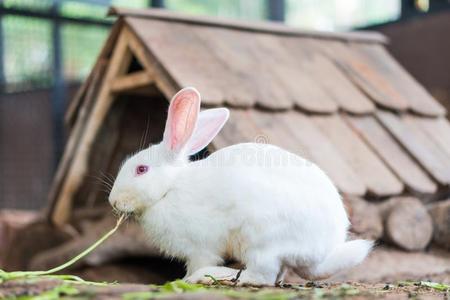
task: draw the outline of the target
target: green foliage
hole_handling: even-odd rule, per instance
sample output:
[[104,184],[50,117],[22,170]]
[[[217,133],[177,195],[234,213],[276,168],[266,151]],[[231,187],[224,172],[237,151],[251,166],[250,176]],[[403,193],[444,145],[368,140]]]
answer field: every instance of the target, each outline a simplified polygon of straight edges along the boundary
[[434,282],[428,281],[418,281],[420,282],[412,281],[400,281],[396,284],[400,287],[409,286],[414,286],[430,288],[439,291],[450,291],[450,285],[448,284]]
[[171,10],[181,11],[187,13],[205,15],[221,16],[249,20],[261,20],[266,18],[267,13],[266,0],[229,0],[225,1],[221,0],[205,0],[201,1],[195,0],[186,0],[182,1],[178,0],[166,0],[165,3],[166,7]]
[[51,82],[52,49],[51,36],[51,22],[37,18],[14,16],[4,16],[1,21],[3,26],[4,42],[4,61],[6,62],[4,67],[6,80],[8,84],[15,85],[24,82],[30,85],[39,87],[48,86]]
[[62,54],[64,62],[64,75],[67,80],[75,80],[80,81],[84,79],[89,73],[96,60],[99,50],[103,44],[108,34],[109,29],[104,27],[99,27],[95,25],[85,25],[69,24],[71,23],[62,25]]
[[427,287],[440,291],[446,291],[446,292],[450,291],[450,285],[448,284],[434,282],[422,281],[420,283],[419,281],[419,286],[423,286]]
[[3,0],[3,6],[6,8],[29,9],[36,10],[46,10],[50,9],[54,1],[55,0]]
[[97,5],[85,2],[73,1],[62,1],[60,7],[60,13],[64,16],[75,18],[81,18],[100,19],[104,19],[107,11],[107,7],[102,5]]

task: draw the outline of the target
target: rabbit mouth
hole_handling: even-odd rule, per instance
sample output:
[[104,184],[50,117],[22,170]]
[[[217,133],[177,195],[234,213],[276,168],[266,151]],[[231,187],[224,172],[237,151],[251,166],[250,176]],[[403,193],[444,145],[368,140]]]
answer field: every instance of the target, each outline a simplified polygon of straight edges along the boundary
[[142,207],[144,206],[136,208],[132,213],[131,213],[133,217],[138,218],[140,218],[144,213],[146,209],[146,207]]

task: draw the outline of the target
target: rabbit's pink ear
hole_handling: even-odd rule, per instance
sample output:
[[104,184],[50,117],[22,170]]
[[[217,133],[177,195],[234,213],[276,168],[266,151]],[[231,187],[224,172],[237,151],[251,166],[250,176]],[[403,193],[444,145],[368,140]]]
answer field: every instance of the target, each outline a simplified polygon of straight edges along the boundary
[[181,90],[173,97],[170,103],[163,140],[168,149],[177,153],[181,152],[190,139],[196,126],[198,116],[200,108],[200,93],[194,88],[189,87]]
[[197,153],[209,144],[222,128],[228,119],[229,117],[229,110],[225,108],[216,108],[214,109],[210,109],[200,112],[196,128],[189,142],[188,150],[188,154],[191,155]]

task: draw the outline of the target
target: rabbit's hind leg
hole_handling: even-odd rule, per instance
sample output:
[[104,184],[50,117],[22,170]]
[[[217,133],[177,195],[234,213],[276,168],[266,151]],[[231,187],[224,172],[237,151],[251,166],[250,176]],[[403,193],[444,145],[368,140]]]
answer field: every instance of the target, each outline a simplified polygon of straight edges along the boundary
[[197,251],[195,255],[193,255],[186,260],[186,274],[185,279],[189,277],[193,274],[197,272],[197,271],[206,267],[216,266],[221,265],[225,262],[224,261],[222,257],[211,252],[203,252]]
[[256,251],[252,254],[247,253],[246,258],[246,269],[242,272],[237,280],[237,285],[255,285],[274,286],[277,282],[277,280],[284,278],[284,274],[281,262],[274,253],[269,252],[265,253],[260,251]]

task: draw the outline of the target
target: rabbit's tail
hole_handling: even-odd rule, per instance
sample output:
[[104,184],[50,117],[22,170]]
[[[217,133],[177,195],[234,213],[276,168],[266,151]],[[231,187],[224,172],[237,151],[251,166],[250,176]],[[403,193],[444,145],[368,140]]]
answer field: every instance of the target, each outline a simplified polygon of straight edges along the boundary
[[323,261],[313,268],[310,269],[309,272],[312,278],[310,279],[318,279],[325,278],[329,277],[339,271],[351,268],[362,262],[371,250],[373,246],[373,241],[363,240],[352,240],[344,243],[336,247]]

